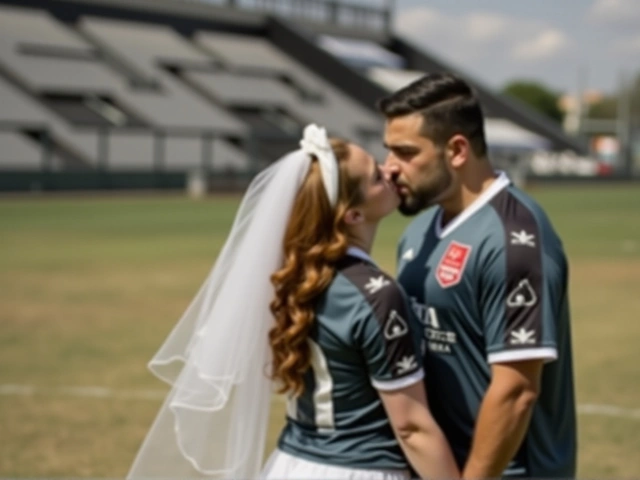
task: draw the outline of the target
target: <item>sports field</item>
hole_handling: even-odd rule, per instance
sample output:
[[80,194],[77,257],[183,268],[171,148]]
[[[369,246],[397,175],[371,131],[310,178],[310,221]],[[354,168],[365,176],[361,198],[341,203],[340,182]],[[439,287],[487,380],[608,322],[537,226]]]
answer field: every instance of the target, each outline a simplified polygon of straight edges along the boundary
[[[178,196],[44,197],[1,198],[0,208],[0,477],[123,477],[161,402],[165,386],[147,371],[146,365],[203,281],[229,229],[239,198],[223,197],[197,201]],[[580,433],[580,478],[640,479],[640,201],[640,185],[536,188],[531,192],[546,208],[564,239],[571,264],[574,345]],[[395,241],[407,220],[395,215],[382,225],[373,255],[385,269],[394,270]],[[283,417],[282,401],[274,401],[269,449],[273,444]]]

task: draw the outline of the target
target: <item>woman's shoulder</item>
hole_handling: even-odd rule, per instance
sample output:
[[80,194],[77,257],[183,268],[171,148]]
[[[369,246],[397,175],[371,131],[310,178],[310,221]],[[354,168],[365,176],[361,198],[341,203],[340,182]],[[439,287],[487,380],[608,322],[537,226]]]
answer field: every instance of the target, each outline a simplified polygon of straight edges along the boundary
[[393,276],[381,269],[376,265],[369,261],[361,259],[355,257],[347,256],[339,263],[337,270],[337,278],[340,282],[348,285],[370,303],[384,301],[405,301],[404,291],[400,285]]

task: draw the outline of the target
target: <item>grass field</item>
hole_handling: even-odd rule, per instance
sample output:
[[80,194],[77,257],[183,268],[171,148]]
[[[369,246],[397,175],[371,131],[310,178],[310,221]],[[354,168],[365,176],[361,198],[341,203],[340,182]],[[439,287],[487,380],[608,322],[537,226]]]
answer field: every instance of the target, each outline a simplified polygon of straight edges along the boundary
[[[0,477],[123,477],[162,400],[152,393],[166,388],[146,370],[146,365],[204,279],[232,221],[238,198],[226,197],[195,201],[180,197],[129,197],[99,198],[78,196],[71,198],[5,198],[0,201]],[[563,237],[571,262],[574,345],[580,428],[579,477],[584,478],[640,478],[640,222],[640,190],[638,186],[540,188],[531,192],[546,208]],[[373,255],[388,270],[394,269],[395,242],[406,220],[394,215],[382,225]],[[269,448],[272,447],[283,417],[282,402],[274,402]]]

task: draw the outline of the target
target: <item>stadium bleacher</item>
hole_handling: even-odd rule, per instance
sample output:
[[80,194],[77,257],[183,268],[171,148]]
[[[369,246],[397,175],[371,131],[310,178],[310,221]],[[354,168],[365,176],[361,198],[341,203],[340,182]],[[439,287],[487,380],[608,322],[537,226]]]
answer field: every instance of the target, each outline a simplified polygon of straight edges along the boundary
[[[332,2],[322,11],[323,2],[315,2],[309,18],[302,18],[304,2],[296,2],[294,27],[281,20],[291,1],[270,2],[274,9],[244,8],[241,3],[208,3],[195,0],[110,0],[0,0],[0,190],[85,188],[178,186],[181,181],[157,182],[165,173],[184,180],[196,170],[211,175],[250,174],[293,147],[302,127],[310,121],[326,125],[331,132],[352,139],[382,158],[381,134],[383,122],[375,110],[375,99],[421,72],[427,53],[407,55],[408,47],[388,29],[389,12],[360,6],[348,15],[342,15],[340,2]],[[561,133],[525,112],[515,110],[498,96],[483,90],[491,112],[538,135],[549,133],[549,143],[564,148],[579,148]],[[135,174],[150,177],[142,182],[66,182],[56,180],[83,171],[84,177]],[[344,18],[362,22],[346,25]]]

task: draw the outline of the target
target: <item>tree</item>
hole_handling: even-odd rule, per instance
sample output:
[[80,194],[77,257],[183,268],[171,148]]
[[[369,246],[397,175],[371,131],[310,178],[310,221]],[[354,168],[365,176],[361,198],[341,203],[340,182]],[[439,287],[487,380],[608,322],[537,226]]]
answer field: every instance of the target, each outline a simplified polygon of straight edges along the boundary
[[622,102],[622,107],[627,109],[628,113],[635,118],[640,115],[640,74],[637,74],[634,79],[630,79],[623,89],[615,92],[613,94],[604,96],[597,102],[591,105],[588,112],[588,117],[596,119],[618,119],[619,111]]
[[549,118],[557,122],[561,122],[563,118],[563,114],[558,104],[559,98],[559,94],[540,83],[535,81],[521,80],[517,80],[509,83],[503,88],[503,93],[512,97],[528,105]]
[[598,101],[589,106],[588,111],[588,118],[601,119],[609,120],[617,118],[618,110],[618,99],[617,95],[609,95],[603,97]]

